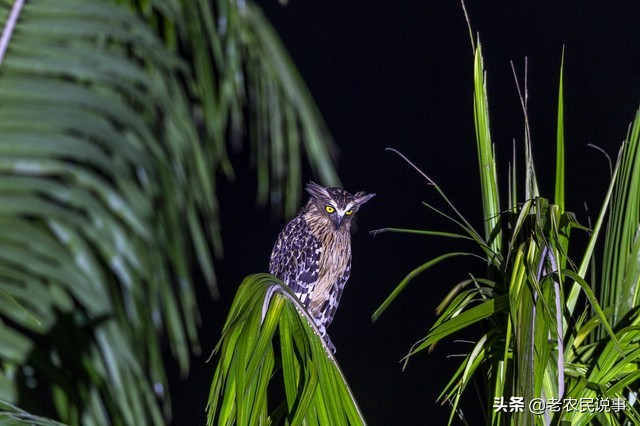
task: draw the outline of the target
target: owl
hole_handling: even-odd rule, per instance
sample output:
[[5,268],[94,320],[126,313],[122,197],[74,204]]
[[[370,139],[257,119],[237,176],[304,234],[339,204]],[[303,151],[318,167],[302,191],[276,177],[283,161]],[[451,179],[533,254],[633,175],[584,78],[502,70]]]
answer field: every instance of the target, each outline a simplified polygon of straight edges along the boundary
[[352,194],[340,188],[326,188],[310,181],[306,186],[306,190],[311,196],[307,203],[293,219],[283,229],[274,245],[269,264],[269,272],[280,279],[291,288],[311,316],[330,350],[335,353],[335,348],[326,332],[327,328],[334,318],[342,293],[351,271],[351,245],[350,228],[354,216],[361,206],[376,195],[359,192]]

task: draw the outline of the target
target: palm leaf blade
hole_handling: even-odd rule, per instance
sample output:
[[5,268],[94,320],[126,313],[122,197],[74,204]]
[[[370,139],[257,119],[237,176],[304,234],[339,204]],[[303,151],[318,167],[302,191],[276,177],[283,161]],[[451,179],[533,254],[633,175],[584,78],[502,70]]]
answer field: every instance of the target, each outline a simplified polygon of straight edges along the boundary
[[273,417],[276,413],[268,413],[266,378],[273,376],[273,338],[275,331],[279,330],[282,355],[280,359],[286,397],[285,414],[293,425],[305,421],[311,424],[324,424],[325,420],[333,424],[364,424],[364,420],[334,358],[328,354],[323,342],[312,325],[312,320],[290,290],[282,282],[267,274],[258,274],[247,277],[240,286],[229,314],[222,338],[216,349],[218,361],[208,405],[208,424],[226,424],[233,421]]

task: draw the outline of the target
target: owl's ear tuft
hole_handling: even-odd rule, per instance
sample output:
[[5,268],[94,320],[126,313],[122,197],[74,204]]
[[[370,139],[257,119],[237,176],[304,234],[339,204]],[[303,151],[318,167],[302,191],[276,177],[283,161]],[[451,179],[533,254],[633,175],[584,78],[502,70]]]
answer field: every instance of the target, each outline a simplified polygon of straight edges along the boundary
[[364,192],[360,191],[355,194],[354,195],[355,200],[358,205],[361,205],[367,202],[371,199],[376,195],[375,193],[367,194]]
[[320,185],[312,181],[309,181],[306,186],[306,191],[312,196],[316,198],[322,198],[329,197],[329,195],[326,189]]

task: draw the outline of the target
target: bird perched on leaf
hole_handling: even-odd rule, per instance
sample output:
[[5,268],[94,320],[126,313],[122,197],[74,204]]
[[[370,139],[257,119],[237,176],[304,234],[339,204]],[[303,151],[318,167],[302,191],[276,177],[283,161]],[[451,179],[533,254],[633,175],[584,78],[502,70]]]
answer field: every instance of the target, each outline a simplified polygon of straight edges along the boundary
[[359,192],[352,194],[340,188],[327,188],[310,181],[305,188],[311,197],[295,218],[290,221],[281,232],[274,246],[270,259],[269,272],[280,279],[290,287],[315,321],[317,327],[331,351],[336,351],[326,331],[333,319],[346,283],[351,273],[351,246],[350,229],[353,217],[360,207],[376,195]]

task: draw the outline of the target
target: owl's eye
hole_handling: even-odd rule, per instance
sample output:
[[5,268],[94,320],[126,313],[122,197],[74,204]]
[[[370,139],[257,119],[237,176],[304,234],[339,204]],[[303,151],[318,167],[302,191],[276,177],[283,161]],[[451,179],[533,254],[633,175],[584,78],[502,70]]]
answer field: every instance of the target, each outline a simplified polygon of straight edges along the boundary
[[346,216],[349,216],[353,214],[354,212],[351,208],[349,211],[348,209],[345,213]]
[[331,206],[326,206],[325,208],[326,212],[330,213],[334,213],[335,211],[335,209]]

